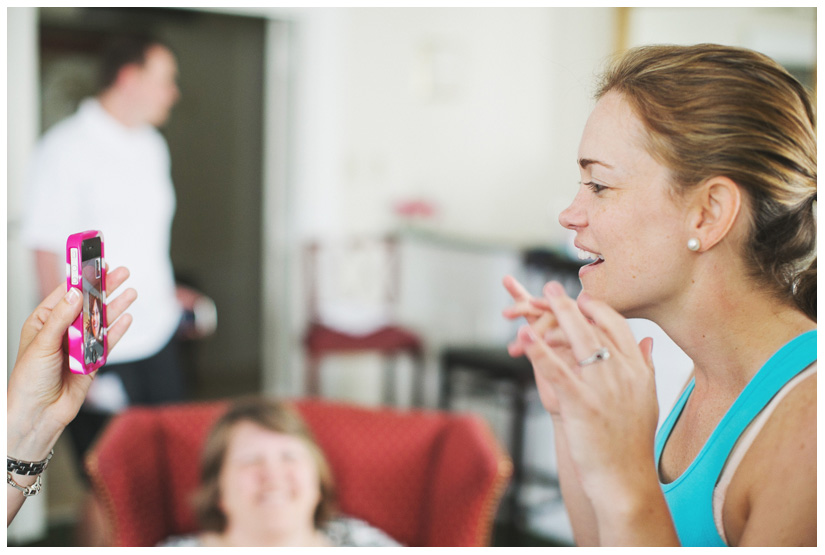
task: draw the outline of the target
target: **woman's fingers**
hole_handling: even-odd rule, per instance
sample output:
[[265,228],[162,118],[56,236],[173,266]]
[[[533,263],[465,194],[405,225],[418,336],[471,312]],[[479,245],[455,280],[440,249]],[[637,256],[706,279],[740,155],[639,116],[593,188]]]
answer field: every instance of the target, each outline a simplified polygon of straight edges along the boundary
[[[78,289],[72,288],[68,291],[64,291],[62,297],[51,309],[34,337],[24,346],[21,340],[21,353],[31,344],[46,351],[56,351],[60,349],[63,341],[63,337],[68,328],[80,313],[82,306],[82,295]],[[43,318],[47,309],[47,301],[51,304],[53,293],[38,307],[33,316],[39,320]]]
[[645,337],[640,341],[639,346],[640,351],[644,360],[651,372],[655,372],[655,369],[652,356],[653,340],[651,337]]
[[115,321],[120,317],[123,313],[137,298],[137,292],[131,288],[125,290],[115,297],[111,299],[111,294],[117,290],[128,278],[130,274],[129,270],[124,267],[119,267],[114,270],[107,273],[107,301],[106,305],[107,311],[107,324],[111,325]]
[[531,305],[530,303],[520,302],[512,306],[502,310],[502,315],[506,318],[511,320],[523,317],[528,319],[540,317],[544,311]]
[[504,277],[502,282],[505,288],[515,301],[526,301],[533,297],[513,276],[508,275]]
[[26,349],[42,328],[51,313],[52,308],[63,298],[66,293],[65,285],[61,284],[54,289],[35,309],[29,317],[25,321],[21,331],[20,342],[18,352],[18,358]]
[[[579,379],[564,362],[540,337],[536,336],[529,326],[523,326],[519,329],[518,336],[524,346],[525,354],[532,364],[537,375],[537,382],[541,379],[546,380],[547,384],[551,386],[555,392],[564,396],[572,394],[577,388]],[[541,387],[541,383],[537,384]]]
[[[535,335],[542,338],[552,345],[557,344],[556,338],[564,335],[559,333],[557,320],[551,312],[543,311],[541,315],[532,322],[529,323],[530,327]],[[522,342],[517,334],[516,338],[508,347],[508,351],[511,356],[521,356],[525,353]]]
[[541,298],[534,298],[530,300],[530,305],[539,310],[552,310],[551,306],[545,299]]
[[549,282],[544,289],[547,300],[558,321],[559,326],[566,336],[577,359],[583,360],[589,357],[598,349],[605,346],[599,338],[597,332],[584,316],[574,300],[567,296],[559,282]]
[[132,287],[124,291],[114,299],[107,303],[107,323],[109,326],[119,318],[137,298],[137,292]]
[[[124,313],[128,308],[137,298],[137,292],[132,288],[128,288],[114,298],[107,302],[107,342],[108,350],[111,351],[116,345],[132,323],[132,316]],[[110,292],[116,291],[126,280],[130,274],[127,268],[123,267],[119,267],[107,274],[107,297]]]
[[625,318],[605,303],[593,298],[585,292],[582,292],[577,301],[578,306],[584,316],[593,322],[597,328],[607,337],[610,342],[626,355],[631,355],[636,349],[636,340]]
[[127,313],[122,315],[117,321],[108,328],[107,335],[108,350],[111,351],[119,341],[128,329],[132,322],[132,315]]
[[[63,336],[70,325],[77,317],[82,307],[82,296],[77,288],[72,288],[67,292],[65,284],[61,283],[42,301],[29,317],[22,328],[18,358],[36,339],[38,348],[59,349],[62,344]],[[107,315],[110,321],[117,320],[136,298],[135,289],[129,289],[107,304]],[[120,267],[107,273],[107,294],[118,289],[129,276],[129,269]],[[130,322],[122,328],[124,333]],[[114,335],[118,340],[122,333]],[[110,336],[110,349],[113,343]]]
[[43,307],[51,309],[63,298],[67,291],[66,288],[65,283],[61,283],[44,299],[41,302],[38,306],[38,308]]
[[130,273],[126,267],[119,267],[114,270],[106,272],[107,297],[113,292],[129,277]]
[[548,310],[536,307],[532,303],[534,297],[514,278],[508,275],[504,278],[502,283],[515,302],[513,306],[505,308],[501,314],[506,318],[512,320],[522,317],[526,319],[528,323],[533,324],[535,320],[540,318]]

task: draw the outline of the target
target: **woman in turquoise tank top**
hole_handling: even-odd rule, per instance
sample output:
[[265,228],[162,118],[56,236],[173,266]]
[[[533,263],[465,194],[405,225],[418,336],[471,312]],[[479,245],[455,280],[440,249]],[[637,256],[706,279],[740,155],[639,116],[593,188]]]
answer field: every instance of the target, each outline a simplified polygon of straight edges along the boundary
[[[642,47],[625,53],[604,75],[579,146],[581,186],[571,205],[560,216],[561,225],[576,232],[575,245],[594,261],[580,269],[583,291],[577,300],[567,297],[559,283],[546,284],[541,298],[534,298],[510,276],[504,280],[515,302],[504,315],[528,320],[509,349],[514,356],[525,354],[532,361],[542,402],[553,418],[562,491],[578,545],[816,545],[816,137],[814,109],[808,92],[788,72],[766,56],[745,49],[707,45]],[[647,318],[657,323],[694,361],[694,376],[656,437],[658,415],[649,337],[637,344],[624,318]]]

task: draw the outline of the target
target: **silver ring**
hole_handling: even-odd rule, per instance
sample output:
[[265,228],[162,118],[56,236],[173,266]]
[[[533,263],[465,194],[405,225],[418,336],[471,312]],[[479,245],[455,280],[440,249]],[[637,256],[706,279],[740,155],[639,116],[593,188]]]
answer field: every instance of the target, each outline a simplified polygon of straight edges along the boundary
[[594,352],[591,356],[578,362],[579,366],[584,366],[592,364],[599,361],[606,360],[610,358],[610,354],[606,347],[601,347]]

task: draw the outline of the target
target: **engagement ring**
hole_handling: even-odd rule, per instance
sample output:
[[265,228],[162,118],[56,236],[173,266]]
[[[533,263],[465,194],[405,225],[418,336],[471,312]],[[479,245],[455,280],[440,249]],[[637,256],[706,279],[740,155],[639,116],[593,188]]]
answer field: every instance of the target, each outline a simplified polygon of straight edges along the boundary
[[584,366],[592,364],[599,361],[606,360],[610,358],[610,354],[606,347],[601,347],[594,352],[591,356],[578,362],[579,366]]

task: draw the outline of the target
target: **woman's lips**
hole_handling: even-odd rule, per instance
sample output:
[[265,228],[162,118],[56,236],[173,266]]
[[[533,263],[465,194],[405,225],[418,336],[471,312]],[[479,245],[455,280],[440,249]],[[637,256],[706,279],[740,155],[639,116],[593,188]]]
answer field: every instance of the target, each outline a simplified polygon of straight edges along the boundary
[[594,261],[588,264],[582,266],[579,270],[579,276],[580,278],[586,274],[593,270],[598,266],[604,263],[604,259],[600,257]]

